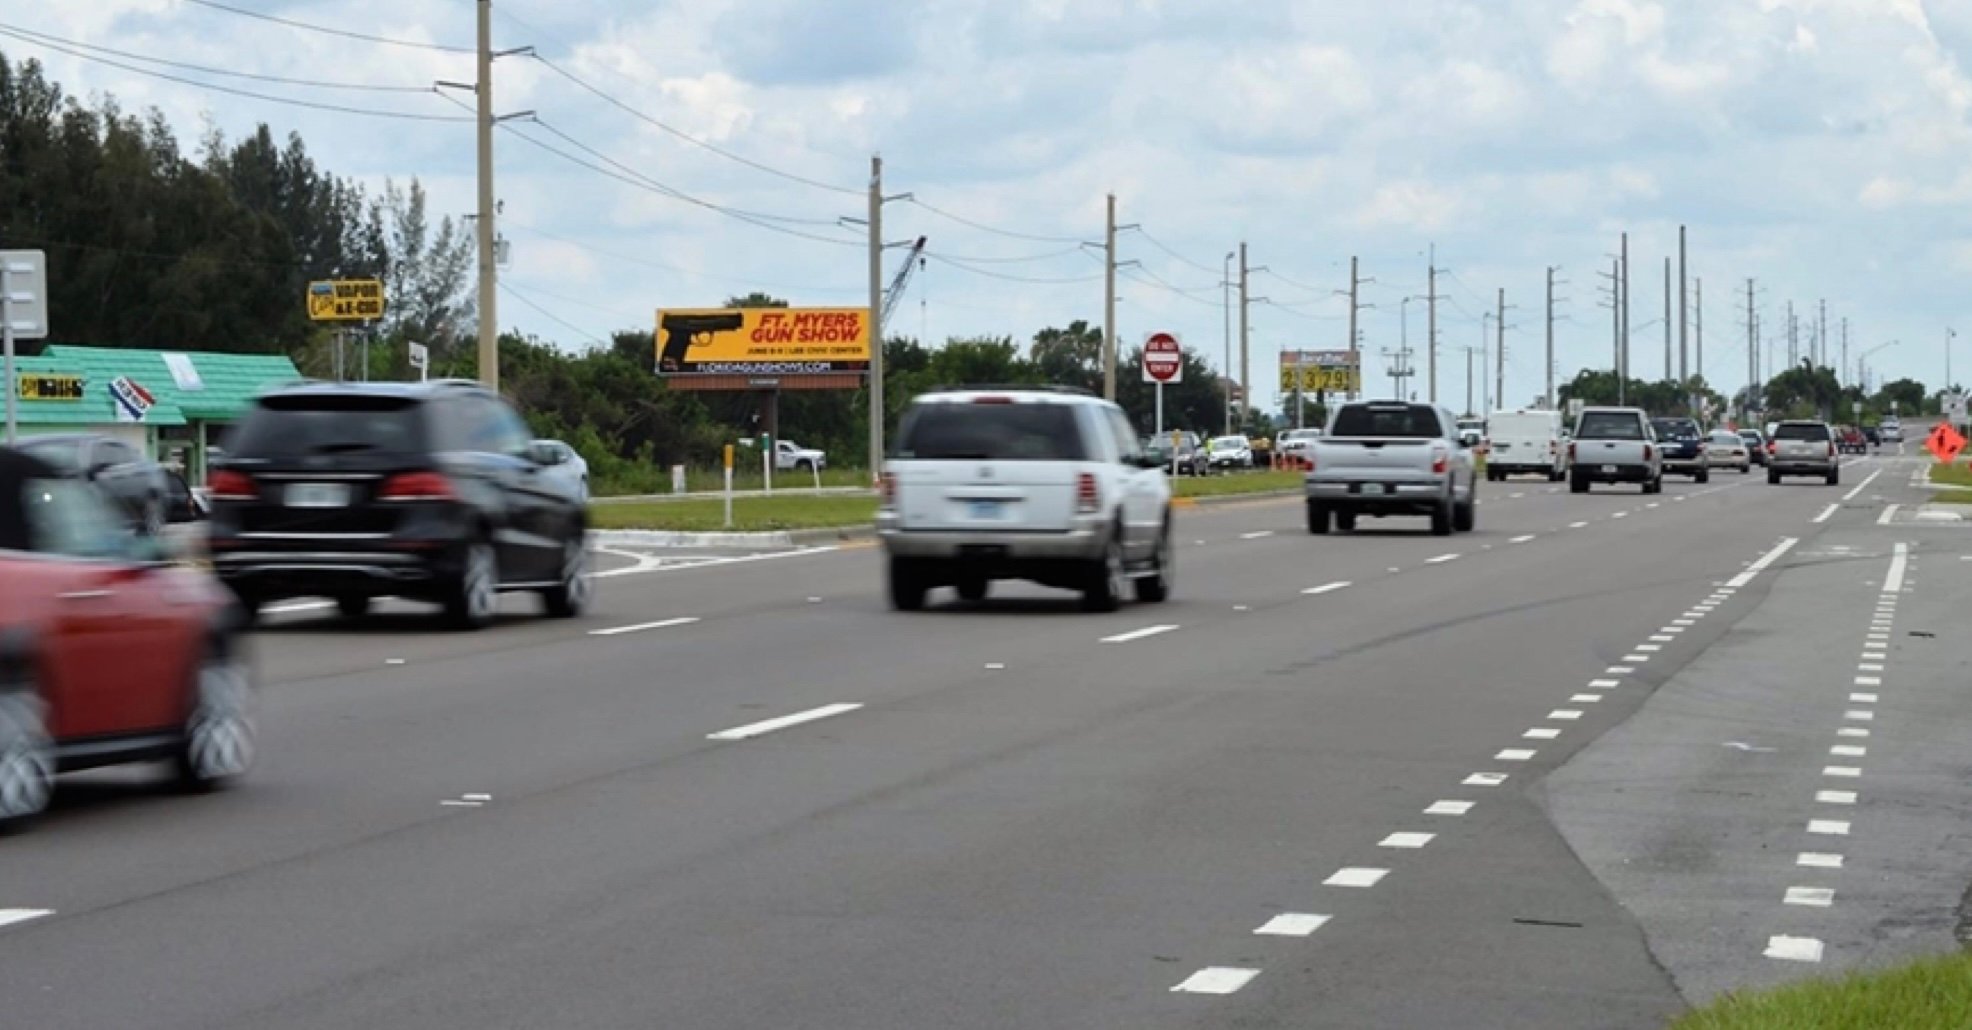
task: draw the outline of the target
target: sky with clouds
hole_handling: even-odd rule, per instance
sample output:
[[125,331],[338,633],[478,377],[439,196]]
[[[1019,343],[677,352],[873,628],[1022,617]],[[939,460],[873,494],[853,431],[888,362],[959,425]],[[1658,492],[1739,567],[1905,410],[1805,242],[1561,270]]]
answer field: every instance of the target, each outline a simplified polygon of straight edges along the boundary
[[[1372,391],[1388,391],[1387,361],[1407,331],[1423,391],[1427,254],[1441,266],[1439,397],[1463,406],[1466,356],[1500,287],[1507,291],[1506,400],[1521,404],[1541,392],[1545,269],[1559,267],[1556,379],[1610,363],[1611,318],[1599,293],[1622,231],[1632,239],[1632,373],[1654,377],[1663,367],[1663,262],[1688,224],[1691,278],[1704,280],[1705,374],[1727,392],[1747,379],[1746,280],[1754,277],[1767,354],[1781,357],[1785,306],[1827,303],[1832,335],[1849,319],[1851,355],[1896,339],[1869,360],[1875,375],[1943,381],[1947,325],[1972,336],[1972,75],[1958,56],[1972,46],[1972,3],[1924,0],[1420,0],[1393,4],[1072,0],[495,0],[495,47],[537,50],[496,62],[496,109],[537,112],[497,135],[497,189],[513,250],[499,322],[571,346],[650,322],[658,306],[703,306],[758,288],[803,304],[860,304],[867,296],[867,258],[859,234],[871,153],[884,155],[886,192],[914,195],[885,206],[886,238],[927,237],[931,256],[889,329],[909,336],[1014,335],[1101,315],[1104,194],[1118,195],[1120,239],[1119,337],[1174,330],[1216,366],[1225,354],[1224,257],[1245,241],[1252,266],[1251,363],[1263,399],[1281,347],[1345,348],[1349,258],[1368,276],[1360,325]],[[181,0],[66,0],[10,7],[0,25],[146,56],[269,75],[412,87],[473,78],[471,54],[364,42],[240,16]],[[370,184],[419,176],[445,213],[473,209],[473,126],[310,110],[178,84],[0,37],[0,50],[41,58],[69,90],[162,109],[188,146],[208,123],[236,138],[260,122],[301,133],[320,163]],[[474,38],[474,0],[228,0],[228,5],[355,33],[469,48]],[[466,112],[436,94],[335,91],[170,73],[317,103],[465,118]],[[1972,338],[1959,344],[1955,378],[1972,381]]]

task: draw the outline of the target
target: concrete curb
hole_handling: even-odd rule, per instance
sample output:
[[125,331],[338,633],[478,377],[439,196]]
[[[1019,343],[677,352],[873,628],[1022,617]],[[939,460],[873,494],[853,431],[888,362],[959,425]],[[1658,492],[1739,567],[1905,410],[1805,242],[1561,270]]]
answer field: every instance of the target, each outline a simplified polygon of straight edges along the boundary
[[[758,532],[699,532],[640,530],[596,530],[590,535],[596,545],[606,547],[677,548],[783,548],[820,545],[872,539],[876,535],[873,523],[788,531]],[[1302,491],[1295,489],[1195,498],[1175,498],[1173,508],[1187,509],[1272,501],[1301,496]]]

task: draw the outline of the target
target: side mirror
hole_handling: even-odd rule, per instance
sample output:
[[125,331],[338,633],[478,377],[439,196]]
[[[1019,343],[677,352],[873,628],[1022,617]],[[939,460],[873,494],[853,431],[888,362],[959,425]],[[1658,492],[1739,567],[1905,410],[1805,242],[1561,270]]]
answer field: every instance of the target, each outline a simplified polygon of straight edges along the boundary
[[553,466],[563,463],[562,455],[558,448],[544,441],[537,440],[529,444],[526,454],[529,459],[537,465],[546,466]]

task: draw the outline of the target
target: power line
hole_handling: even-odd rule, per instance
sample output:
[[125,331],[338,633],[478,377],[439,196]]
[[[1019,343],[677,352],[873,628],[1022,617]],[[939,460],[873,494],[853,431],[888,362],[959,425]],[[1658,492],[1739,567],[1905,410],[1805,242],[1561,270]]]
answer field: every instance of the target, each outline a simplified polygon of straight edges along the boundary
[[[0,27],[0,36],[8,36],[30,45],[43,47],[83,60],[103,64],[135,74],[147,76],[206,90],[279,104],[329,112],[409,121],[455,123],[471,121],[467,117],[383,110],[324,103],[262,93],[201,81],[141,67],[94,55],[64,46],[40,41]],[[423,91],[439,95],[434,87]]]
[[648,176],[572,136],[546,121],[537,117],[531,120],[544,130],[583,152],[648,186],[652,190],[675,199],[734,216],[789,224],[832,227],[838,224],[837,220],[790,216],[733,208],[703,200]]
[[[1193,268],[1222,278],[1225,274],[1224,268],[1215,269],[1192,260],[1169,247],[1138,225],[1134,228],[1139,235],[1157,249],[1180,262]],[[1215,285],[1213,289],[1220,288]]]
[[824,190],[849,195],[863,195],[864,189],[839,186],[786,171],[722,148],[659,120],[593,85],[537,53],[530,53],[537,61],[574,85],[626,113],[678,139],[727,159],[783,179]]
[[1055,278],[1019,276],[973,267],[960,260],[927,250],[923,255],[931,260],[982,276],[1007,281],[1034,284],[1074,284],[1092,282],[1104,278],[1100,273],[1091,276]]
[[165,59],[58,37],[13,25],[0,23],[0,30],[27,37],[38,42],[63,45],[137,61],[206,74],[313,88],[392,93],[427,93],[433,91],[430,85],[394,85],[342,82],[284,77],[212,67]]
[[1040,242],[1081,244],[1082,240],[1076,237],[1053,236],[1025,233],[1002,229],[987,224],[981,223],[933,206],[914,197],[907,197],[906,201],[953,222],[986,232],[1010,238]]
[[498,288],[518,300],[543,316],[601,346],[607,347],[611,345],[594,334],[571,323],[548,310],[506,282],[498,282]]
[[211,0],[185,0],[196,5],[236,15],[283,25],[288,27],[356,40],[386,45],[468,55],[477,53],[475,48],[455,46],[371,35],[297,21],[259,12],[234,7]]
[[[1177,287],[1157,277],[1147,269],[1137,266],[1119,266],[1118,272],[1136,283],[1169,293],[1202,306],[1217,309],[1223,305],[1221,301],[1207,299],[1194,295],[1198,292]],[[1148,275],[1150,279],[1140,278]]]

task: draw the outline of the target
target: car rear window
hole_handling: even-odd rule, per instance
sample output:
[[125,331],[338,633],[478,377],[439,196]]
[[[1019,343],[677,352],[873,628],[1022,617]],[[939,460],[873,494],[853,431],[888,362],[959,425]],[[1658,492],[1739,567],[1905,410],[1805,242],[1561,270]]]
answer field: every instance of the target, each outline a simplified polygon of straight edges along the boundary
[[1581,439],[1640,440],[1644,438],[1641,421],[1637,416],[1618,412],[1588,412],[1583,414],[1577,435]]
[[896,458],[910,460],[1081,461],[1090,460],[1072,406],[1062,404],[1016,403],[935,403],[915,405],[907,415],[900,430]]
[[81,446],[74,440],[37,440],[29,439],[21,442],[19,448],[62,471],[72,473],[81,471]]
[[310,396],[264,398],[235,430],[225,446],[230,457],[249,459],[278,459],[337,453],[412,453],[426,449],[419,401],[412,398],[369,395]]
[[1652,421],[1653,427],[1660,438],[1683,440],[1697,437],[1699,433],[1696,423],[1688,420],[1672,419],[1657,419]]
[[1780,440],[1828,441],[1832,438],[1829,429],[1825,424],[1783,424],[1775,431],[1775,439]]
[[1340,437],[1436,438],[1441,435],[1441,426],[1435,409],[1426,405],[1349,405],[1339,409],[1331,434]]
[[1744,443],[1744,439],[1735,433],[1721,432],[1712,434],[1711,441],[1732,446],[1740,445]]

